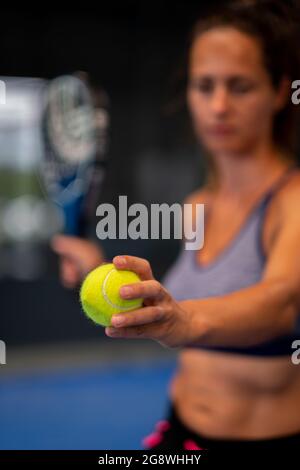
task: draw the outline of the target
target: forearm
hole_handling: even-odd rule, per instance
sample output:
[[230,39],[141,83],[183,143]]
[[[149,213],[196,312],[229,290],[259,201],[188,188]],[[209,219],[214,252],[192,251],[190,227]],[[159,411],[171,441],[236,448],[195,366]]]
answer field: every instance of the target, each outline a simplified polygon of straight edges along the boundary
[[233,293],[222,296],[198,300],[189,300],[180,302],[180,306],[187,314],[189,323],[187,344],[194,344],[214,346],[251,346],[274,338],[279,335],[288,333],[294,324],[298,308],[297,295],[285,281],[279,280],[261,282],[252,286]]

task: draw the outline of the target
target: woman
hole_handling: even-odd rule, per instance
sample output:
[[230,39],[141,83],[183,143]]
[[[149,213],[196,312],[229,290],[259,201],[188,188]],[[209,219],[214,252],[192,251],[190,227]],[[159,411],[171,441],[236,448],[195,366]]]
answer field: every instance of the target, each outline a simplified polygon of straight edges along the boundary
[[[291,133],[291,80],[298,64],[291,29],[284,5],[275,2],[239,3],[199,21],[195,27],[189,53],[187,99],[196,135],[209,155],[209,172],[206,184],[184,201],[192,204],[205,203],[205,241],[203,249],[196,252],[183,250],[161,284],[155,280],[148,261],[130,256],[116,256],[113,261],[117,268],[134,270],[144,282],[119,290],[124,298],[145,298],[143,309],[113,316],[113,327],[106,328],[107,335],[113,338],[152,338],[166,347],[178,348],[179,366],[170,386],[170,408],[165,420],[158,423],[152,435],[144,438],[144,446],[153,450],[174,449],[254,449],[276,445],[276,449],[300,444],[300,370],[291,362],[292,346],[300,303],[300,172],[296,167],[291,150],[293,143]],[[55,249],[63,255],[62,240],[57,240]]]

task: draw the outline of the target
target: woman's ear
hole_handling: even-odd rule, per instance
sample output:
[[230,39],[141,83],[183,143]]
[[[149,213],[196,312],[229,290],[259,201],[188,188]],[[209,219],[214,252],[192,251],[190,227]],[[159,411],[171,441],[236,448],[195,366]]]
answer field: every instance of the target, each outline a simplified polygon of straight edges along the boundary
[[283,76],[278,87],[277,88],[276,92],[275,107],[275,111],[279,112],[280,111],[285,107],[287,103],[291,98],[291,83],[292,85],[291,79],[286,76]]

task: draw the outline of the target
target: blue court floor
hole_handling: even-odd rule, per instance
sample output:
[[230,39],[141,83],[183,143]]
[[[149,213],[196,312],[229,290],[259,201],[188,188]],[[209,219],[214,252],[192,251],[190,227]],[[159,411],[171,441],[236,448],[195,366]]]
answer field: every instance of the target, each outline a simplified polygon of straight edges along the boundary
[[0,449],[98,449],[102,450],[125,449],[142,449],[141,439],[151,431],[156,421],[163,418],[167,410],[168,400],[167,386],[175,369],[175,360],[170,358],[165,360],[159,359],[134,364],[125,362],[98,366],[74,366],[57,370],[43,370],[0,377]]

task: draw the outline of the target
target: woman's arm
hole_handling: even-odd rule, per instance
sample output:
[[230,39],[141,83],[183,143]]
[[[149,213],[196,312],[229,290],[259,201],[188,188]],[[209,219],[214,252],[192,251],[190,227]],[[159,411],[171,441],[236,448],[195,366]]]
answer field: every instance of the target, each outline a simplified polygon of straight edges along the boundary
[[[223,345],[244,346],[253,345],[273,338],[282,334],[287,334],[293,326],[300,308],[300,188],[296,184],[283,194],[278,205],[279,228],[273,241],[269,254],[262,279],[259,283],[252,286],[230,294],[209,299],[184,301],[180,303],[181,307],[188,312],[191,317],[191,333],[203,329],[207,332],[200,337],[192,338],[192,342],[200,340],[201,344],[216,345]],[[206,325],[201,325],[202,321]]]
[[[124,323],[114,332],[108,328],[107,332],[110,336],[127,337],[143,337],[155,339],[161,343],[171,347],[182,346],[189,344],[242,346],[254,345],[282,334],[288,333],[294,324],[300,303],[300,189],[294,186],[283,196],[278,207],[280,222],[280,226],[272,243],[262,280],[255,285],[227,295],[205,299],[176,302],[160,284],[154,280],[149,266],[145,260],[124,256],[127,269],[132,269],[140,274],[144,282],[133,285],[131,294],[125,298],[145,297],[147,308],[141,309],[125,314],[115,315],[114,319],[122,319]],[[113,261],[118,265],[119,256]]]
[[230,346],[241,347],[254,345],[274,338],[283,334],[287,334],[293,327],[298,309],[297,305],[296,296],[289,282],[282,279],[269,279],[229,295],[199,300],[188,300],[179,303],[182,309],[186,311],[190,319],[190,327],[188,344],[216,346]]

